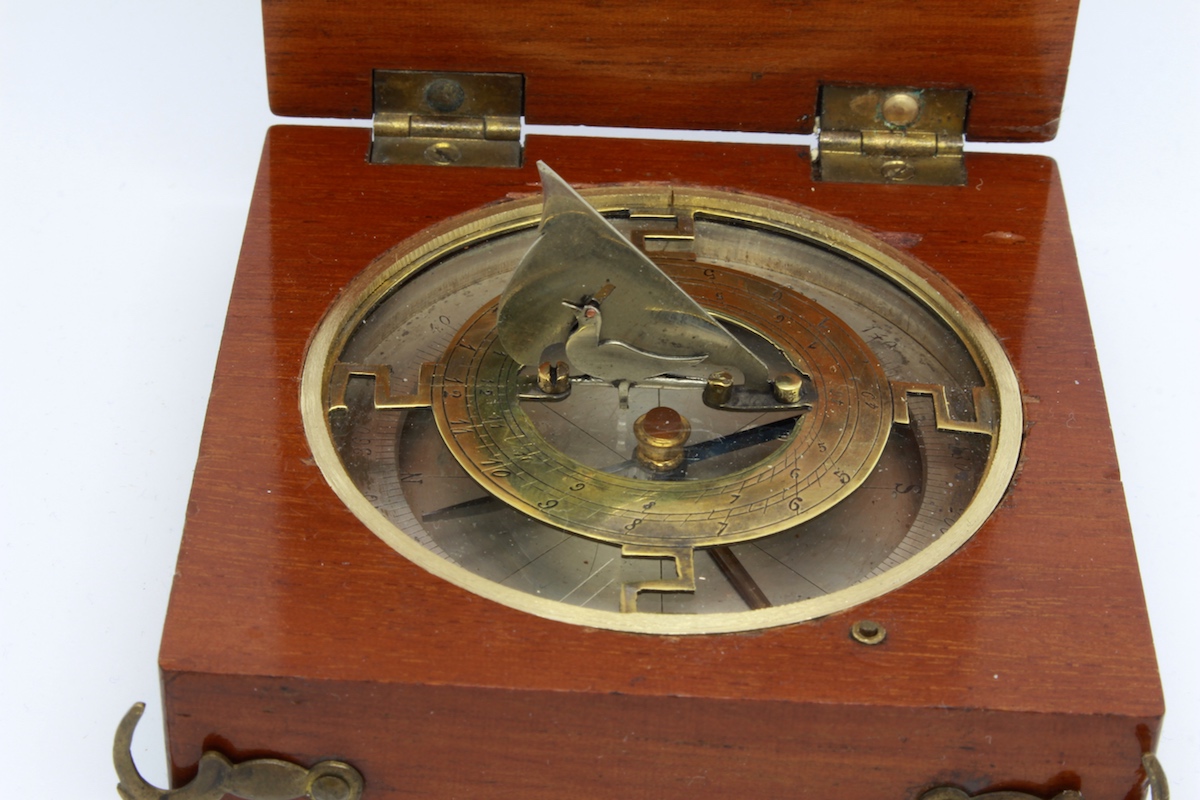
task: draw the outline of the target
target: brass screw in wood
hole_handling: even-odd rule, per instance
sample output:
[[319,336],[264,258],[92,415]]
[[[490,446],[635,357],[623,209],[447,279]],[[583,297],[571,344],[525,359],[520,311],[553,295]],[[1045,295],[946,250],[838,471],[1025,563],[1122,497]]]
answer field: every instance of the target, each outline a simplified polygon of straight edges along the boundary
[[425,99],[430,108],[439,113],[452,113],[458,110],[465,102],[466,94],[462,85],[456,81],[446,78],[442,78],[433,81],[426,87]]
[[915,176],[916,169],[910,164],[901,160],[894,160],[885,163],[881,168],[881,174],[884,179],[890,182],[901,183],[909,180]]
[[439,141],[426,148],[424,155],[427,161],[431,164],[442,166],[452,164],[460,160],[462,156],[460,149],[452,143],[447,141]]
[[898,92],[887,97],[883,102],[881,111],[883,119],[892,126],[906,127],[916,121],[920,111],[920,104],[918,98],[908,92]]
[[882,643],[885,639],[887,635],[886,628],[881,624],[872,620],[861,620],[854,623],[851,629],[851,635],[853,639],[863,644],[874,645]]

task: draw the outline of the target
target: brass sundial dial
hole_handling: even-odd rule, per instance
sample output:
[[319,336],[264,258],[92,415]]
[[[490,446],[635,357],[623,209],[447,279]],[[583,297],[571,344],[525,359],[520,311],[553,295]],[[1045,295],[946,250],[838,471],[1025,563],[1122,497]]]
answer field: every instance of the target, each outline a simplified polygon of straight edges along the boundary
[[355,514],[392,547],[435,574],[489,598],[539,615],[596,627],[664,633],[690,633],[754,629],[821,616],[889,591],[938,564],[968,539],[995,508],[1014,470],[1022,425],[1016,380],[999,344],[967,303],[933,273],[862,233],[786,203],[712,190],[626,186],[577,193],[543,164],[544,203],[531,200],[468,215],[388,253],[350,285],[327,314],[310,347],[301,391],[306,432],[322,472]]

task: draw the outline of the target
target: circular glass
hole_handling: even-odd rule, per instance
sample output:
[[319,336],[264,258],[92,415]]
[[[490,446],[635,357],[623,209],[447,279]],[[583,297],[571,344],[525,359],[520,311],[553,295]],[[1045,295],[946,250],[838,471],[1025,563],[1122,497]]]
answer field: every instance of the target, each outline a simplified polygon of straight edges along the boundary
[[[845,223],[787,203],[706,189],[620,186],[583,193],[624,241],[668,277],[773,374],[799,377],[802,398],[751,408],[713,401],[707,363],[679,363],[658,377],[613,381],[575,373],[572,345],[603,315],[589,351],[642,349],[607,336],[604,297],[552,296],[575,313],[563,323],[567,344],[543,355],[566,374],[550,392],[537,388],[540,363],[521,364],[507,353],[497,328],[502,298],[522,261],[541,236],[542,202],[532,199],[491,206],[440,225],[390,250],[355,279],[328,311],[311,343],[300,390],[306,434],[322,473],[354,514],[394,549],[435,575],[498,602],[541,616],[592,627],[669,634],[746,630],[804,621],[855,605],[909,582],[952,554],[987,521],[1011,479],[1020,446],[1021,414],[1016,378],[997,340],[968,302],[930,269]],[[650,411],[687,425],[673,465],[644,457],[649,441],[638,421]],[[625,340],[642,330],[636,317],[621,324]]]

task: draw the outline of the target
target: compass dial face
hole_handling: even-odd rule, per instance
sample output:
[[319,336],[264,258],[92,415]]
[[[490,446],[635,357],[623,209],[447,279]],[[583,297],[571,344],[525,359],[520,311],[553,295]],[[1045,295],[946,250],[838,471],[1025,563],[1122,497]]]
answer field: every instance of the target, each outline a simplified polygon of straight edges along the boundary
[[[626,545],[667,547],[729,545],[789,529],[826,511],[855,491],[869,475],[885,445],[892,422],[890,388],[883,371],[862,340],[826,310],[795,293],[738,272],[666,263],[665,270],[686,292],[744,326],[770,332],[770,343],[786,353],[788,366],[803,360],[815,385],[803,414],[775,413],[783,422],[795,419],[769,452],[739,459],[689,461],[686,473],[665,477],[630,464],[630,449],[619,444],[621,421],[613,418],[610,432],[558,427],[543,419],[548,403],[521,401],[519,368],[496,337],[496,305],[488,304],[453,339],[433,384],[432,405],[441,435],[458,460],[490,494],[544,523],[602,541]],[[705,408],[700,387],[659,387],[658,407],[669,407],[689,419],[697,445],[762,423],[761,414]],[[574,386],[575,403],[554,403],[550,415],[582,421],[621,405],[615,386]],[[583,448],[593,443],[608,445],[593,455],[585,455]],[[768,295],[777,298],[770,306],[759,301]]]
[[[343,291],[313,338],[301,385],[307,439],[328,482],[360,520],[401,554],[449,582],[532,614],[595,627],[674,634],[746,630],[806,620],[855,605],[912,580],[948,557],[979,529],[1000,500],[1015,467],[1022,423],[1016,380],[999,344],[968,303],[933,272],[856,229],[794,205],[711,190],[628,186],[585,193],[605,234],[630,250],[631,270],[583,265],[576,244],[556,244],[550,201],[513,201],[452,220],[386,253]],[[554,389],[538,381],[539,363],[524,364],[505,350],[506,314],[560,372]],[[672,464],[644,456],[662,443],[646,432],[649,420],[664,421],[677,436]],[[557,287],[553,276],[528,278],[529,262],[544,270],[547,248],[582,276]],[[734,361],[735,400],[714,392],[709,373]],[[511,286],[541,287],[516,304]],[[799,396],[780,393],[786,379],[799,383]],[[772,383],[751,388],[764,369]],[[693,353],[699,340],[720,342]],[[631,301],[651,297],[643,311]],[[562,217],[585,219],[569,207]]]

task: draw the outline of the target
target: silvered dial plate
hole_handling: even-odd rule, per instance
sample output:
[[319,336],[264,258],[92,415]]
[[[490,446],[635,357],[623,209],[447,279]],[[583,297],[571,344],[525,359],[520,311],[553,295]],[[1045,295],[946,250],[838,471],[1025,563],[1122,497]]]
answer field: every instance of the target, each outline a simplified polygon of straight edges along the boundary
[[[619,231],[682,278],[707,309],[754,345],[790,352],[820,381],[849,368],[854,395],[880,399],[865,453],[849,461],[822,461],[821,418],[801,419],[792,432],[728,452],[702,455],[680,480],[665,481],[631,466],[633,420],[649,408],[665,405],[694,416],[692,445],[729,441],[732,435],[778,422],[778,417],[705,409],[694,386],[634,385],[623,399],[612,385],[577,385],[563,404],[516,402],[526,440],[546,443],[538,453],[504,452],[499,459],[455,457],[459,430],[496,420],[491,411],[455,406],[453,382],[472,392],[487,390],[497,368],[454,357],[462,342],[486,342],[489,310],[535,237],[541,207],[533,200],[480,211],[397,247],[359,277],[331,309],[312,343],[301,392],[307,435],[324,473],[340,496],[375,533],[425,569],[487,597],[542,616],[593,626],[662,633],[691,633],[749,629],[808,619],[856,604],[905,583],[947,557],[982,525],[1004,491],[1015,465],[1021,423],[1015,378],[996,339],[955,291],[927,269],[853,229],[790,205],[703,190],[624,187],[587,194]],[[623,500],[599,502],[627,525],[693,483],[737,481],[759,469],[787,504],[816,473],[852,486],[810,514],[777,517],[766,529],[723,544],[712,529],[690,535],[687,524],[667,529],[656,541],[677,536],[694,556],[694,591],[642,591],[634,613],[620,612],[624,587],[676,580],[684,562],[672,557],[633,557],[627,537],[584,531],[578,512],[559,517],[531,510],[560,496],[503,498],[505,480],[481,480],[481,469],[509,470],[523,458],[571,467],[556,491],[570,493],[582,474],[608,480]],[[782,321],[769,316],[785,295],[829,315],[842,336],[820,336],[821,321],[789,304]],[[769,465],[799,457],[819,466],[780,476]],[[771,288],[756,304],[731,297],[716,284],[739,285],[743,294]],[[442,371],[431,398],[430,364]],[[747,577],[729,577],[728,555]],[[706,501],[705,513],[719,512],[716,501]]]

